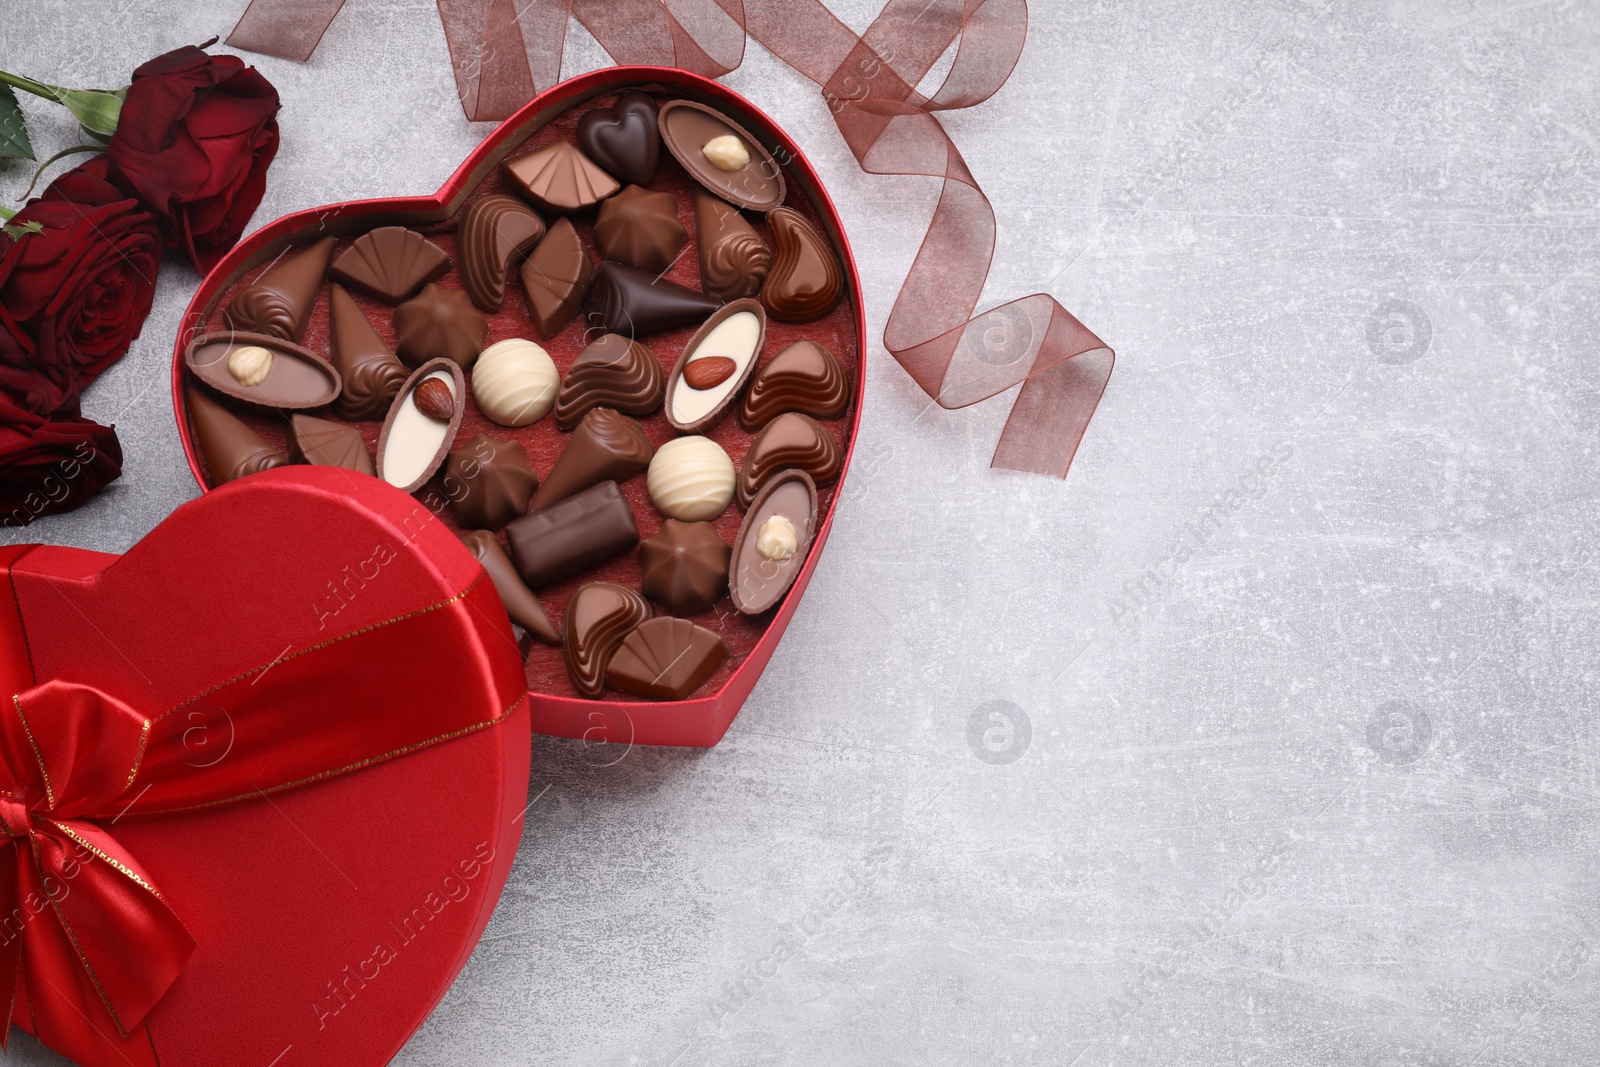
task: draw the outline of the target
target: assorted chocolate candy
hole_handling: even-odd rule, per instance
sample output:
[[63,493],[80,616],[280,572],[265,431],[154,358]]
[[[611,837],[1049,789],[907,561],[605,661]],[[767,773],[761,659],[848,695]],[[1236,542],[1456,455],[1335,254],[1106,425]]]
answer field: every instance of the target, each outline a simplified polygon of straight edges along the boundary
[[[816,533],[819,488],[837,480],[844,459],[838,426],[852,395],[835,328],[789,331],[768,351],[769,323],[814,323],[829,315],[844,294],[844,273],[833,244],[805,212],[788,207],[784,171],[769,149],[732,117],[704,104],[629,91],[578,116],[572,140],[559,136],[504,160],[497,180],[463,206],[453,228],[389,225],[285,248],[222,306],[219,327],[188,344],[186,401],[195,444],[214,485],[290,462],[328,465],[391,482],[454,522],[526,640],[560,647],[572,686],[580,695],[679,700],[695,695],[724,669],[741,616],[761,617],[779,605],[804,566]],[[269,419],[281,420],[282,450],[270,441]],[[326,320],[315,314],[326,290]]]

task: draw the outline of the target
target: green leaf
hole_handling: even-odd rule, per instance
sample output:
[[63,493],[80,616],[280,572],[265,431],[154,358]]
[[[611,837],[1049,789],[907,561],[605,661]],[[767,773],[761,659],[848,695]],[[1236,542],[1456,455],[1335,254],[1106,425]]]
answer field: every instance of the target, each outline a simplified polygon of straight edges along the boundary
[[31,159],[35,158],[15,92],[10,86],[0,84],[0,157]]
[[80,123],[80,130],[83,135],[103,145],[109,144],[112,135],[103,134],[89,128]]
[[60,101],[80,122],[89,131],[110,136],[116,129],[123,101],[115,92],[102,90],[68,90],[61,94]]
[[37,234],[43,232],[43,224],[36,220],[31,220],[20,224],[7,224],[0,227],[0,232],[14,240],[19,239],[26,234]]

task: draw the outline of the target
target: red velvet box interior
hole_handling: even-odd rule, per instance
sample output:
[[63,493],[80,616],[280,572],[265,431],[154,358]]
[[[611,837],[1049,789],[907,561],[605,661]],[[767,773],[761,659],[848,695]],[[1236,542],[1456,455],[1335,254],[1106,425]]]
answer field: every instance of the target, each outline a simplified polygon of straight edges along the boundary
[[[284,217],[248,238],[205,279],[189,308],[175,353],[174,386],[179,425],[197,480],[208,485],[182,402],[184,341],[195,333],[225,329],[221,308],[290,246],[332,233],[341,236],[336,255],[355,237],[378,225],[404,223],[422,232],[455,257],[454,227],[465,203],[481,195],[511,192],[497,165],[506,157],[558,139],[573,140],[578,116],[590,107],[608,105],[622,88],[642,88],[659,100],[680,97],[705,101],[733,116],[783,161],[789,205],[802,212],[833,240],[846,275],[846,294],[825,318],[801,325],[769,321],[762,361],[796,340],[817,340],[835,351],[849,374],[852,402],[844,416],[824,423],[845,451],[846,471],[859,421],[864,379],[864,316],[855,266],[841,223],[814,170],[781,128],[747,101],[716,83],[680,71],[625,67],[600,70],[562,83],[541,95],[489,136],[435,197],[342,204]],[[721,738],[770,657],[811,576],[829,529],[841,480],[819,493],[819,521],[810,557],[790,593],[776,610],[752,618],[738,613],[726,597],[694,621],[719,633],[731,648],[729,657],[713,677],[684,702],[647,702],[611,691],[599,702],[579,697],[566,676],[561,649],[535,644],[525,661],[534,731],[560,736],[643,744],[713,745]],[[540,477],[548,473],[568,437],[548,417],[528,427],[510,429],[492,423],[471,403],[456,439],[458,445],[478,433],[521,441]],[[634,551],[538,592],[558,622],[571,593],[588,581],[609,580],[639,588],[640,566]],[[524,293],[513,276],[502,311],[489,317],[488,344],[513,336],[537,339]],[[669,191],[678,200],[680,217],[693,235],[693,181],[663,148],[659,172],[648,188]],[[663,519],[649,499],[642,474],[622,485],[644,539],[658,531]],[[545,345],[562,374],[585,344],[582,314]],[[753,436],[731,415],[707,433],[739,464]],[[289,421],[285,414],[229,406],[271,442],[281,447]],[[693,327],[642,337],[669,373]],[[329,351],[327,282],[301,344],[315,353]],[[693,237],[666,277],[698,290],[699,266]],[[394,345],[393,309],[357,294],[356,300],[387,342]],[[416,494],[420,504],[456,528],[436,477]],[[640,420],[653,446],[675,435],[660,410]],[[743,511],[733,504],[714,524],[730,546],[738,531]],[[572,218],[595,261],[592,212]],[[382,422],[358,423],[369,446],[375,448]],[[745,214],[770,245],[772,237],[762,215]],[[460,276],[454,267],[438,284],[458,289]]]
[[[527,714],[521,706],[503,723],[327,781],[203,813],[122,819],[107,829],[141,862],[190,932],[197,946],[181,975],[147,1020],[161,1063],[170,1065],[299,1063],[373,1065],[387,1062],[437,1003],[473,948],[500,894],[520,837],[529,761]],[[399,554],[338,613],[339,628],[364,626],[458,593],[479,574],[475,559],[438,523],[409,528],[411,500],[372,479],[355,490],[328,468],[270,471],[185,505],[123,557],[63,548],[36,548],[12,570],[37,676],[82,682],[147,706],[174,706],[213,683],[329,636],[317,624],[328,581],[383,542]],[[226,759],[230,722],[196,711],[195,760]],[[481,650],[484,658],[516,655],[508,624]]]

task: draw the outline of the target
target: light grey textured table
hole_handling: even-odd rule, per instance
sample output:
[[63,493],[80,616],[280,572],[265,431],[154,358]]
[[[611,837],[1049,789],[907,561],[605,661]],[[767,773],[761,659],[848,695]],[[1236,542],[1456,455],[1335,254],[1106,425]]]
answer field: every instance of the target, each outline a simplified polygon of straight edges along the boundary
[[[1577,0],[1268,0],[1260,2],[1035,3],[1029,48],[1007,88],[947,124],[998,207],[1001,229],[992,300],[1046,287],[1120,352],[1109,394],[1065,483],[986,469],[1007,405],[932,410],[877,340],[939,190],[929,181],[864,176],[855,168],[814,89],[757,47],[727,83],[784,121],[831,185],[861,260],[873,343],[854,488],[790,633],[723,744],[710,752],[635,750],[614,764],[574,743],[536,740],[527,832],[504,900],[460,980],[397,1062],[409,1065],[1363,1064],[1588,1064],[1600,1056],[1596,686],[1600,540],[1595,524],[1600,153],[1600,10]],[[346,197],[431,192],[488,129],[461,120],[432,3],[352,0],[308,66],[255,58],[284,95],[282,148],[256,221]],[[173,326],[197,279],[169,260],[143,339],[84,399],[88,415],[116,423],[128,456],[123,480],[77,513],[37,523],[28,536],[121,552],[195,491],[174,433],[167,376]],[[229,29],[244,2],[0,2],[0,67],[89,84],[116,84],[143,57]],[[579,30],[568,73],[606,62]],[[67,143],[67,126],[38,124],[42,149]],[[5,166],[0,193],[20,193],[23,167]],[[58,1062],[24,1040],[13,1062]]]

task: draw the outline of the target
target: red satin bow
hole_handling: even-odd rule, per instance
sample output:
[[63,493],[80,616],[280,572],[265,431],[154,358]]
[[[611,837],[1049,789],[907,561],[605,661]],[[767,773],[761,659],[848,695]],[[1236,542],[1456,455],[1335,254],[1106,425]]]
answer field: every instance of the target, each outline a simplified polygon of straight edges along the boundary
[[[15,598],[0,594],[0,680],[9,685],[0,708],[0,818],[11,847],[0,847],[0,995],[8,999],[10,1018],[62,1054],[88,1067],[158,1063],[143,1020],[178,977],[195,944],[153,877],[115,839],[116,822],[150,814],[247,801],[337,775],[495,724],[524,698],[525,683],[515,659],[488,662],[482,631],[503,616],[493,589],[481,580],[455,597],[257,666],[218,684],[176,708],[140,708],[94,688],[59,679],[35,685]],[[227,754],[197,757],[188,737],[197,716],[228,726]],[[9,592],[8,570],[31,546],[0,548],[0,588]]]
[[[1114,352],[1049,295],[1037,292],[974,316],[996,247],[996,223],[992,206],[939,121],[939,112],[970,107],[989,99],[1008,79],[1023,50],[1029,18],[1025,0],[890,0],[859,38],[818,0],[437,0],[462,105],[470,120],[502,120],[559,77],[569,16],[577,19],[618,63],[676,67],[717,78],[740,65],[747,33],[820,87],[859,166],[871,173],[934,176],[944,183],[935,214],[885,326],[884,345],[935,403],[952,410],[1022,385],[991,462],[996,467],[1065,476],[1112,373]],[[344,0],[253,0],[226,42],[234,47],[302,60],[309,58]],[[944,81],[930,97],[915,89],[954,44],[957,50]]]

